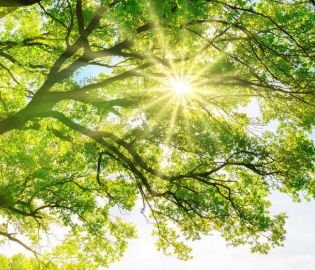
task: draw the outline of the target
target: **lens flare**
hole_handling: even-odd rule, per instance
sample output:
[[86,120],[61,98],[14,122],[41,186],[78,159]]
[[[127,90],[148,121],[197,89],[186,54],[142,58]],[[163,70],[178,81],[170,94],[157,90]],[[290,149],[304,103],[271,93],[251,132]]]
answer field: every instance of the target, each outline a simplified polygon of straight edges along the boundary
[[181,81],[173,80],[172,79],[171,83],[175,92],[177,93],[175,94],[181,95],[188,91],[189,89],[188,85],[185,83]]

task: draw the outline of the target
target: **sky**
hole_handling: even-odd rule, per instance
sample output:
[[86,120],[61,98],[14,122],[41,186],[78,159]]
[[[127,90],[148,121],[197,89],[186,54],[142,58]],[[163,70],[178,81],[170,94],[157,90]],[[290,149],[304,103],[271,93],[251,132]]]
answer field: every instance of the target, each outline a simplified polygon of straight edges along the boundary
[[[110,265],[110,270],[189,270],[197,269],[232,270],[306,270],[315,269],[315,201],[307,202],[293,203],[288,195],[282,194],[276,192],[270,196],[272,203],[270,210],[272,215],[278,214],[285,211],[289,217],[286,223],[285,228],[287,232],[283,247],[278,247],[270,251],[268,255],[252,254],[248,246],[232,247],[227,247],[224,239],[220,237],[218,233],[214,232],[212,236],[204,236],[201,240],[189,243],[193,249],[192,253],[193,259],[185,262],[179,260],[175,257],[166,257],[162,252],[158,252],[155,246],[156,238],[152,237],[151,233],[153,226],[146,223],[145,219],[140,213],[141,209],[141,205],[137,205],[131,214],[123,217],[124,222],[132,222],[137,226],[138,236],[140,238],[129,241],[129,246],[124,256],[120,261]],[[17,244],[11,243],[0,248],[0,253],[10,256],[20,252],[30,256],[30,254]]]
[[[289,216],[286,223],[285,228],[287,232],[283,247],[278,247],[270,251],[268,255],[251,254],[249,246],[231,247],[227,247],[225,241],[219,234],[215,232],[210,236],[204,236],[201,240],[189,243],[193,250],[192,254],[193,259],[185,262],[179,260],[175,257],[168,257],[159,252],[155,246],[156,238],[152,237],[151,233],[153,226],[146,223],[146,219],[140,214],[141,208],[140,204],[136,206],[132,213],[123,216],[123,221],[134,223],[137,227],[139,239],[129,241],[129,246],[124,256],[120,261],[110,265],[110,270],[123,270],[127,269],[144,270],[190,270],[194,269],[235,270],[249,270],[253,269],[258,270],[306,270],[315,269],[315,201],[307,202],[303,200],[301,203],[293,203],[288,195],[275,192],[269,197],[272,203],[270,210],[272,216],[284,212]],[[21,252],[29,256],[31,255],[16,243],[10,243],[0,247],[0,253],[10,256],[17,253]],[[252,116],[259,116],[257,105],[253,102],[246,108],[240,108],[240,111],[250,114]],[[96,67],[89,67],[84,69],[78,77],[78,80],[87,74],[97,75],[100,69]],[[275,130],[277,126],[277,122],[273,122],[267,128],[270,130]],[[105,73],[109,71],[107,69],[103,69]]]
[[152,225],[146,224],[146,220],[140,213],[140,204],[130,216],[125,216],[123,220],[132,222],[137,225],[139,239],[130,241],[129,247],[121,261],[114,263],[109,269],[114,270],[132,269],[141,270],[178,270],[204,269],[227,270],[248,270],[252,269],[259,270],[306,270],[315,269],[315,201],[307,202],[303,200],[301,203],[293,203],[288,195],[276,192],[270,196],[272,203],[270,210],[272,215],[278,214],[285,211],[289,217],[285,227],[287,232],[284,247],[278,247],[270,251],[269,255],[251,254],[249,246],[231,247],[227,247],[224,239],[214,232],[212,236],[204,236],[201,240],[190,243],[193,248],[192,254],[194,258],[187,262],[180,261],[175,257],[167,257],[157,250],[155,246],[155,240],[151,235]]

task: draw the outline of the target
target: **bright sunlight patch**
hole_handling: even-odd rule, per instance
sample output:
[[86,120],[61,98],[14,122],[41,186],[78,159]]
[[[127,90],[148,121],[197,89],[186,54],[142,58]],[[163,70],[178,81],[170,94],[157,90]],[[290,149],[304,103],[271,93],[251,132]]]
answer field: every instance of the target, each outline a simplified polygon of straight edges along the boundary
[[176,94],[180,95],[186,93],[189,89],[188,85],[184,82],[175,80],[172,80],[171,83],[173,87],[175,92],[176,92]]

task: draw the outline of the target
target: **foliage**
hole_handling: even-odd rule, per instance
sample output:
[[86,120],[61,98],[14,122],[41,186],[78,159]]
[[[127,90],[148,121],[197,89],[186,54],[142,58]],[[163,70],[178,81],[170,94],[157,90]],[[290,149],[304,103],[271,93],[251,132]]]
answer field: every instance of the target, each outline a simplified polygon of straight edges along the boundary
[[[253,252],[267,253],[274,246],[281,246],[285,237],[285,212],[275,216],[269,216],[267,196],[275,189],[287,193],[297,202],[302,195],[309,199],[314,197],[314,144],[308,137],[315,123],[314,36],[315,8],[313,2],[300,1],[168,0],[120,0],[111,2],[107,0],[46,0],[30,6],[10,7],[0,2],[0,28],[2,32],[0,39],[0,173],[0,209],[1,217],[0,234],[7,241],[17,242],[33,253],[44,268],[95,269],[120,259],[127,247],[127,240],[137,238],[134,226],[113,215],[113,210],[131,211],[139,198],[143,203],[142,213],[154,224],[157,247],[167,255],[176,254],[180,260],[188,260],[191,249],[179,237],[196,240],[214,230],[219,232],[231,246],[249,244]],[[255,118],[239,111],[253,101],[261,115]],[[58,244],[50,244],[54,232],[61,227],[65,229],[63,235],[58,235]],[[272,120],[278,123],[277,132],[271,132],[265,128]],[[176,83],[189,89],[182,94],[174,90]]]
[[[37,270],[41,269],[37,260],[35,257],[28,258],[24,255],[20,253],[18,253],[9,258],[2,254],[0,254],[0,269],[7,270]],[[81,266],[77,264],[63,264],[58,268],[53,268],[56,269],[65,269],[69,270],[71,269],[75,270],[79,269],[84,269],[79,267]]]

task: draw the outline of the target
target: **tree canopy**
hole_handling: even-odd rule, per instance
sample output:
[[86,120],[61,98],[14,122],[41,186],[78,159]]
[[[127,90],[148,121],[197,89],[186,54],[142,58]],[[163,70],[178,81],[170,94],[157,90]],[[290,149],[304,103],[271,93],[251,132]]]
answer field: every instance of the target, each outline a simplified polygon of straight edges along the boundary
[[1,254],[0,255],[0,269],[3,270],[36,270],[40,269],[37,260],[33,257],[29,259],[24,255],[20,253],[18,253],[9,258]]
[[[282,245],[285,238],[285,212],[272,217],[267,210],[270,205],[267,196],[276,189],[291,196],[295,202],[302,196],[308,199],[314,198],[314,146],[309,136],[315,123],[314,59],[315,55],[315,3],[306,1],[267,0],[263,1],[205,0],[116,0],[76,0],[8,1],[0,0],[0,42],[0,206],[1,218],[0,233],[4,241],[15,241],[34,254],[43,269],[54,269],[63,265],[64,269],[95,269],[120,259],[127,247],[127,240],[136,238],[136,227],[113,215],[113,210],[132,211],[137,201],[143,205],[141,213],[155,228],[153,234],[157,240],[157,248],[167,255],[176,254],[180,260],[188,260],[191,249],[181,239],[196,240],[213,231],[218,231],[230,246],[250,245],[253,252],[267,253],[271,248]],[[252,102],[257,105],[258,118],[244,113],[239,110]],[[274,120],[279,125],[276,132],[268,131],[265,126]],[[65,228],[63,235],[54,235],[59,227]],[[56,237],[57,244],[49,244]]]

